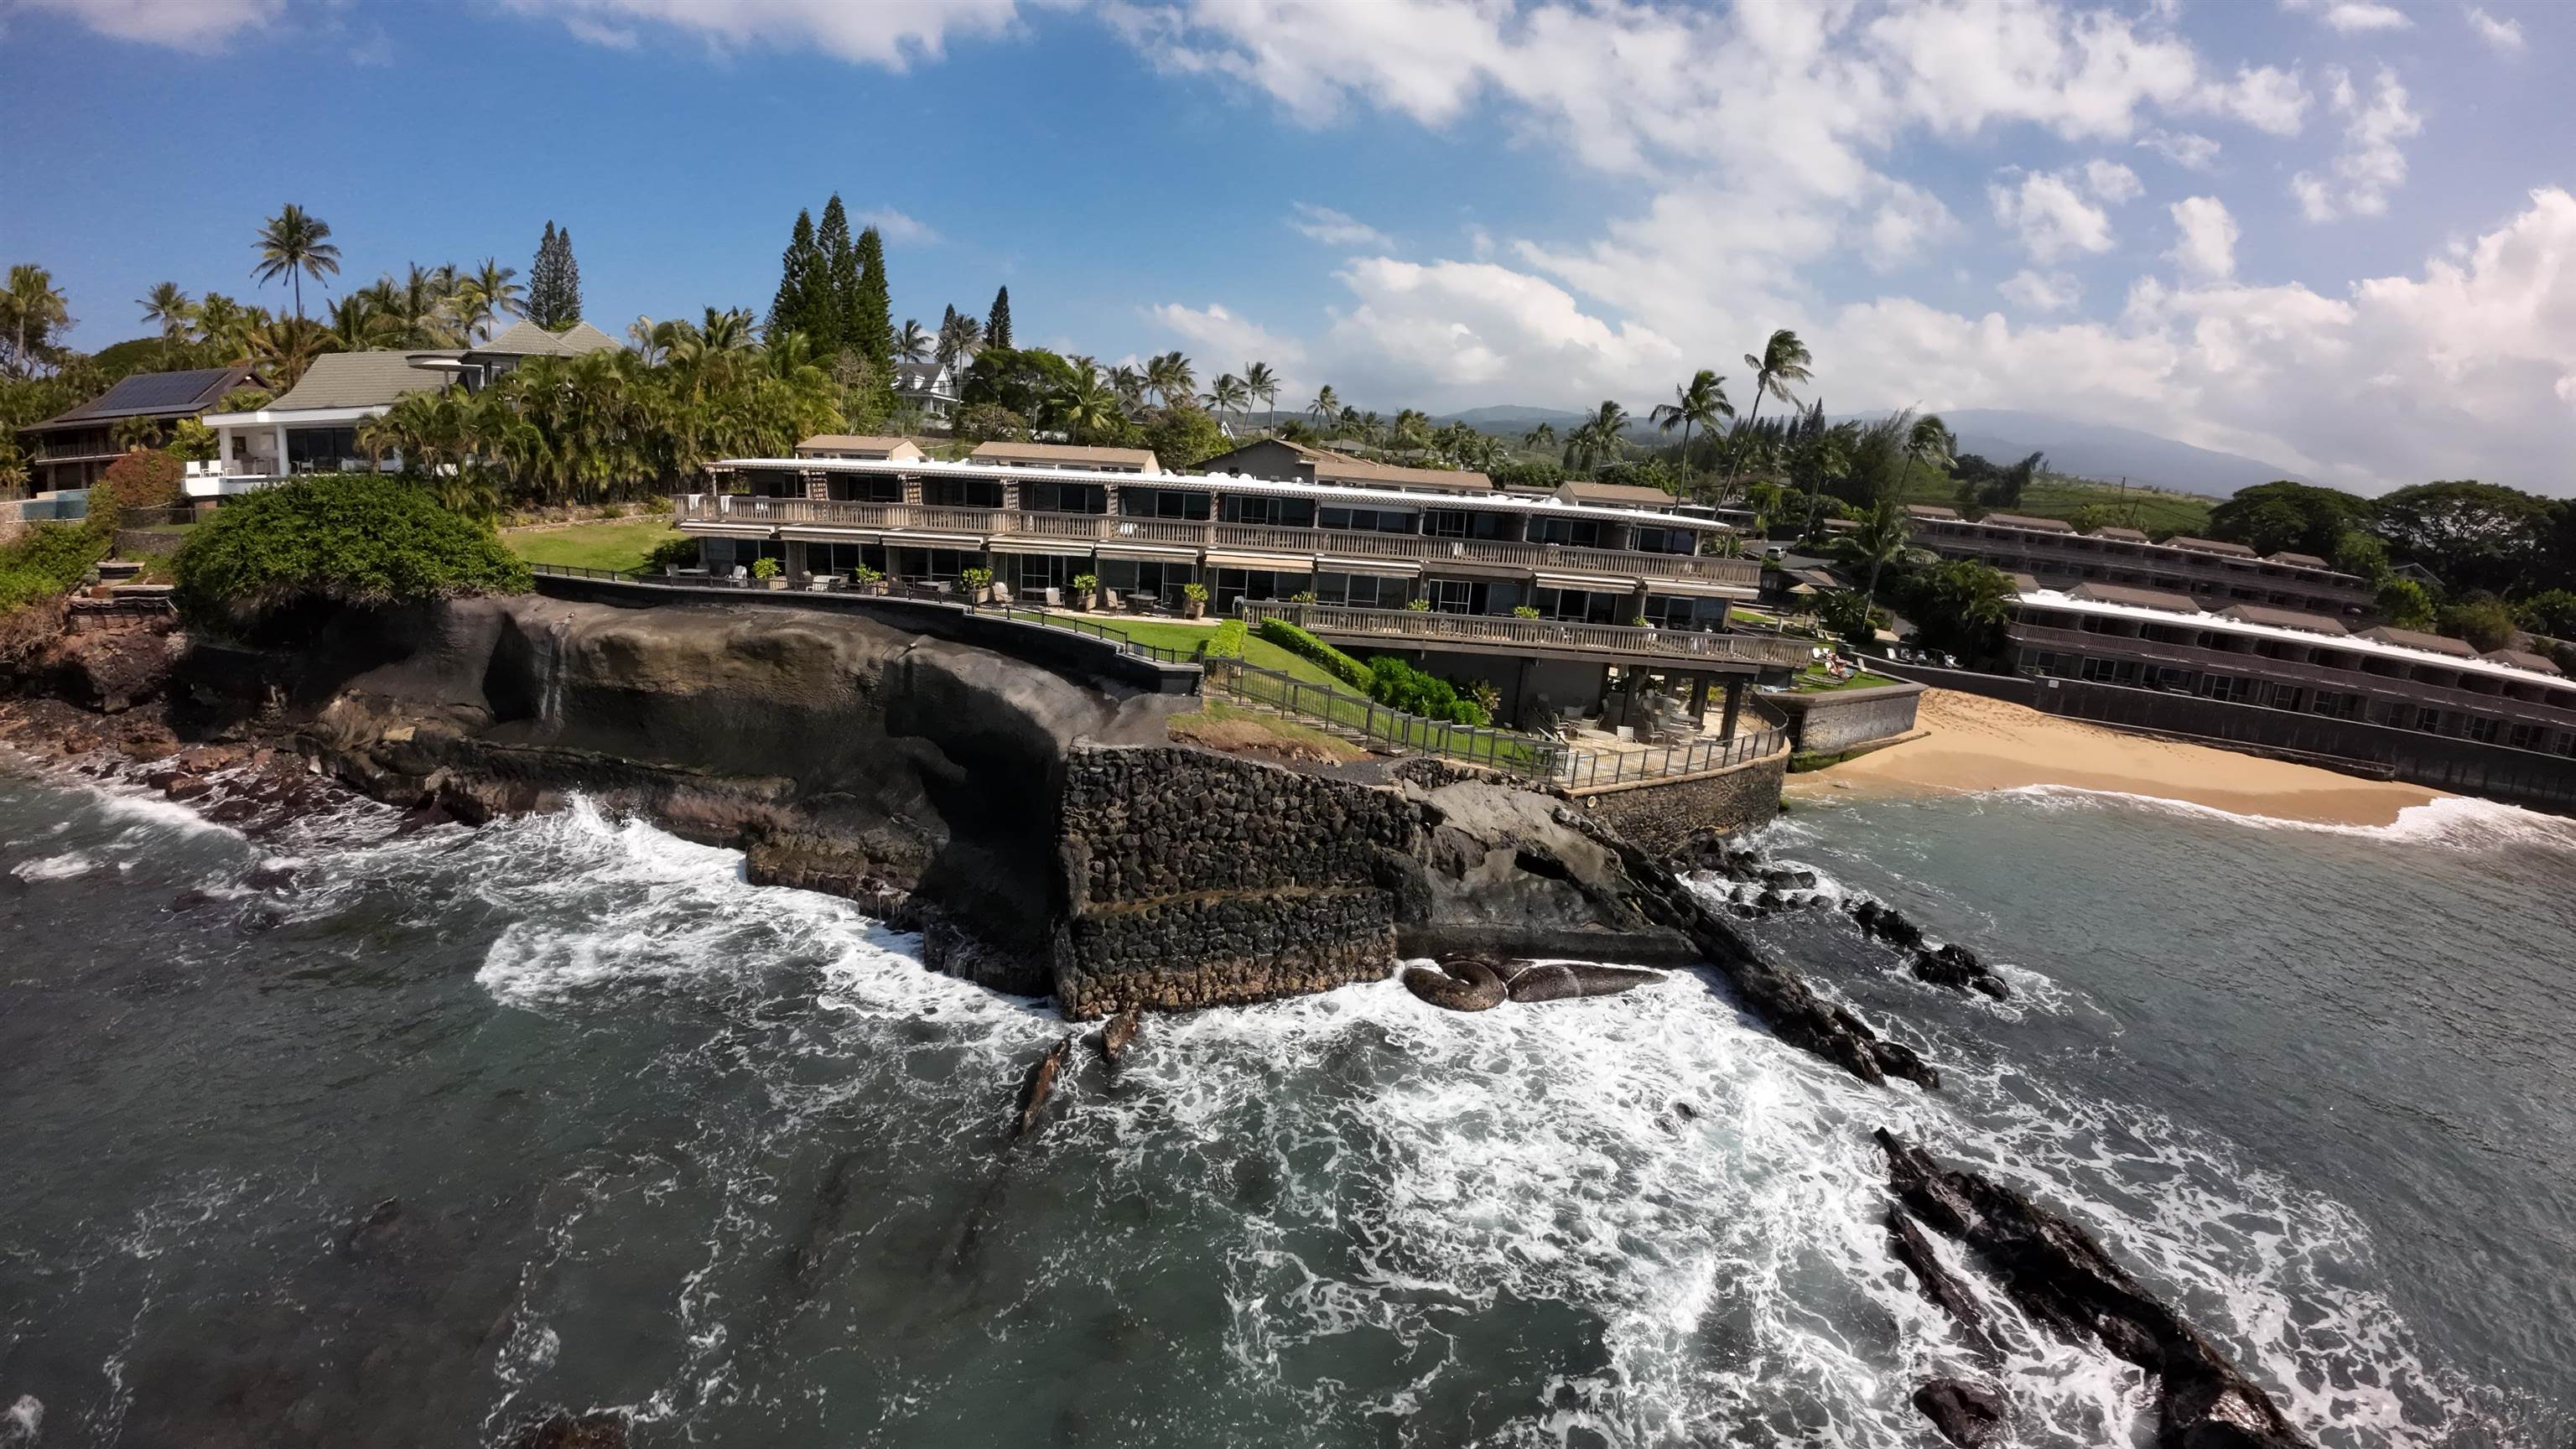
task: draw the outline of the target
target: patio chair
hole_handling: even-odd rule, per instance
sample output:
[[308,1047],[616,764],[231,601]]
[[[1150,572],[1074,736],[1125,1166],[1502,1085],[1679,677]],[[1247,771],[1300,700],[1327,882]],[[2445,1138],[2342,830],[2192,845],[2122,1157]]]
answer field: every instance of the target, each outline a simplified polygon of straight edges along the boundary
[[1043,605],[1050,608],[1062,607],[1062,591],[1054,587],[1046,587],[1036,591],[1036,599]]
[[1116,591],[1105,588],[1099,590],[1102,607],[1108,611],[1115,612],[1121,608],[1121,597]]

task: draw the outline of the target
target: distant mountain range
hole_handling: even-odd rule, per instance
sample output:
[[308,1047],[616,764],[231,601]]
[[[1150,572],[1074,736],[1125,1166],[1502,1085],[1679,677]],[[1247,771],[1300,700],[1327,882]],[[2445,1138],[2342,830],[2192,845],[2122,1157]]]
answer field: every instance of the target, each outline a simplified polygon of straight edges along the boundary
[[[2124,478],[2133,483],[2216,498],[2228,498],[2241,488],[2279,479],[2304,480],[2298,472],[2278,464],[2203,448],[2131,428],[2080,422],[2041,413],[1993,409],[1965,409],[1942,414],[1956,437],[1958,449],[2006,465],[2036,450],[2045,454],[2051,471],[2110,482]],[[1456,420],[1482,431],[1513,437],[1546,422],[1562,433],[1588,416],[1585,412],[1499,404],[1433,418],[1435,424]],[[1640,423],[1630,434],[1641,442],[1655,436]]]

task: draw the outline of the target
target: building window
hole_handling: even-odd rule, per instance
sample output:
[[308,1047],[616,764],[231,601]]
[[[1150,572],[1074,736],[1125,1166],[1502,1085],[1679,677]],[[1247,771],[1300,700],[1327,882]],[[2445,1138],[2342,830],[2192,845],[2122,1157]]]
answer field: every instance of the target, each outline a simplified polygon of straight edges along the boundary
[[1282,527],[1308,528],[1314,525],[1314,503],[1307,499],[1228,495],[1222,499],[1219,517],[1223,522]]
[[923,486],[925,504],[937,506],[981,508],[1000,508],[1003,502],[1003,484],[998,480],[974,478],[935,477],[926,479]]
[[1169,489],[1122,486],[1120,496],[1120,512],[1128,516],[1190,521],[1207,521],[1211,516],[1212,498],[1207,493]]
[[1213,604],[1218,613],[1230,612],[1238,602],[1247,599],[1255,602],[1285,600],[1297,593],[1307,591],[1311,577],[1307,574],[1221,568],[1216,571]]
[[1722,632],[1726,628],[1728,606],[1726,600],[1694,597],[1650,595],[1645,600],[1642,613],[1649,623],[1661,629],[1712,632]]
[[1434,611],[1447,613],[1462,614],[1476,612],[1473,581],[1456,579],[1435,579],[1426,581],[1424,588],[1424,596]]
[[2470,716],[2465,721],[2464,733],[2468,738],[2481,743],[2495,744],[2501,729],[2501,722],[2494,718],[2482,716]]
[[1320,572],[1314,578],[1314,592],[1319,603],[1355,608],[1389,610],[1403,608],[1412,593],[1410,580],[1402,577]]
[[2440,709],[2427,706],[2418,708],[2414,725],[2415,729],[2422,732],[2439,733],[2442,716]]
[[1100,484],[1041,481],[1032,479],[1021,484],[1024,511],[1041,512],[1101,514],[1106,512],[1106,487]]
[[1696,552],[1697,535],[1691,530],[1679,528],[1640,526],[1632,529],[1630,546],[1633,551],[1659,554],[1690,555]]
[[1581,547],[1598,547],[1600,543],[1601,525],[1598,520],[1536,516],[1529,519],[1528,542]]
[[1196,565],[1180,561],[1103,559],[1098,566],[1098,576],[1103,587],[1122,594],[1151,597],[1167,605],[1176,604],[1185,585],[1196,581]]
[[1319,526],[1327,530],[1410,534],[1415,531],[1415,516],[1407,512],[1335,505],[1326,505],[1320,509]]

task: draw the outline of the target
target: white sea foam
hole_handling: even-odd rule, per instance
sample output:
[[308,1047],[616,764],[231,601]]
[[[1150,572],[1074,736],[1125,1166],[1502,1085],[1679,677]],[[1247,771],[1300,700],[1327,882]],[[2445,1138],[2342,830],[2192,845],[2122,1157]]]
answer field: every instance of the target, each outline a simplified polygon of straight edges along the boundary
[[143,831],[170,831],[182,833],[240,836],[241,832],[232,827],[209,821],[187,805],[159,796],[94,785],[90,789],[95,793],[101,815],[127,822]]
[[71,879],[87,874],[100,867],[100,862],[91,855],[79,850],[62,854],[23,861],[11,869],[10,874],[19,879],[31,883]]
[[2393,823],[2377,826],[2303,820],[2228,811],[2199,803],[2151,795],[2042,783],[1982,793],[1989,797],[2016,800],[2050,808],[2147,808],[2254,829],[2300,831],[2474,850],[2514,846],[2538,846],[2576,852],[2576,822],[2504,803],[2468,796],[2442,796],[2424,804],[2402,807]]

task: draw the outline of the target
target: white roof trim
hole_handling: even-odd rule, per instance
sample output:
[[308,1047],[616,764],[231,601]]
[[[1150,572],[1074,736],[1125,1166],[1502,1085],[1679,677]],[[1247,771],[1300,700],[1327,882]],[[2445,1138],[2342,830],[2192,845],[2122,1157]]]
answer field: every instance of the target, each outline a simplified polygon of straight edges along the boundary
[[200,421],[206,427],[323,424],[361,421],[382,415],[389,410],[390,404],[378,404],[322,408],[279,409],[272,406],[251,412],[233,413],[209,413],[201,416]]
[[1217,491],[1304,498],[1410,510],[1438,507],[1605,520],[1644,526],[1725,532],[1731,530],[1716,521],[1662,512],[1565,503],[1552,497],[1410,491],[1392,487],[1317,484],[1222,474],[1164,472],[1149,474],[1110,470],[941,461],[808,458],[735,458],[713,461],[708,467],[735,470],[816,471],[923,477],[941,476],[1025,481],[1076,482],[1161,488],[1204,487]]

